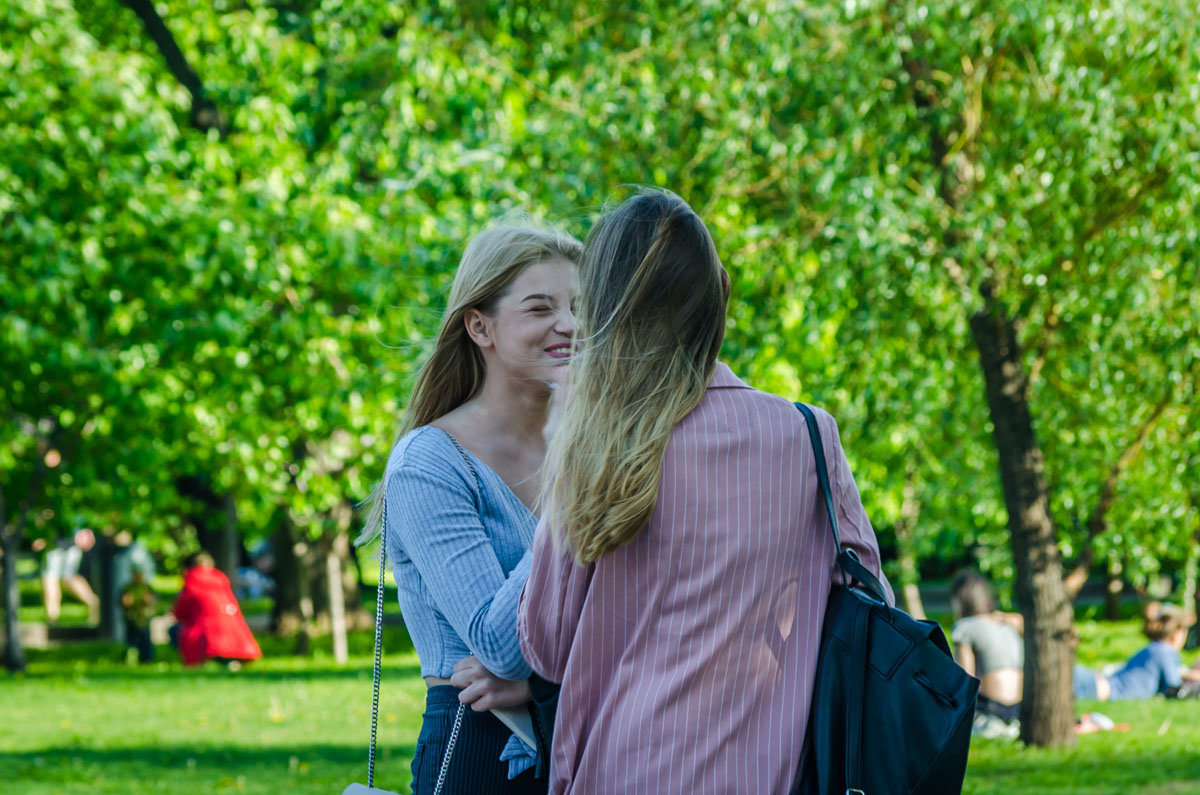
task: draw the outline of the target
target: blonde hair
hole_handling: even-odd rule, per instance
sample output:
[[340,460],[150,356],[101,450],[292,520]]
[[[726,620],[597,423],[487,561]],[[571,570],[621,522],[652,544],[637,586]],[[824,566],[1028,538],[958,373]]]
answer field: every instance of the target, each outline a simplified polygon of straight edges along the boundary
[[580,298],[571,375],[573,388],[544,464],[542,505],[557,543],[565,545],[580,564],[587,564],[634,539],[645,527],[657,501],[664,454],[673,428],[699,403],[713,375],[724,329],[727,288],[714,244],[702,221],[682,199],[666,191],[645,191],[603,216],[589,233],[580,265]]
[[[392,448],[410,430],[430,423],[468,401],[478,393],[484,383],[485,369],[482,353],[466,332],[464,319],[469,310],[476,309],[487,314],[493,311],[512,283],[526,268],[543,261],[559,258],[578,263],[582,253],[582,243],[550,224],[496,225],[475,236],[466,247],[455,275],[432,354],[420,368],[403,418],[392,443]],[[384,488],[381,480],[367,500],[370,506],[366,526],[355,543],[364,545],[378,534],[383,514]]]
[[1143,632],[1150,641],[1158,641],[1166,639],[1178,630],[1188,627],[1195,622],[1195,616],[1174,605],[1164,605],[1156,601],[1146,604],[1143,610]]

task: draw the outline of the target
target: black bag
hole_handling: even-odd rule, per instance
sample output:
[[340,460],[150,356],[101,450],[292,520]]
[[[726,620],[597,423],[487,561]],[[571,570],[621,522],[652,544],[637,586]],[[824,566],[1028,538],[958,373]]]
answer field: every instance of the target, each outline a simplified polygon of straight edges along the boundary
[[845,576],[846,585],[834,581],[825,615],[809,720],[800,766],[799,793],[822,795],[861,793],[867,795],[961,793],[970,743],[970,734],[979,682],[955,663],[941,628],[933,621],[919,621],[887,603],[882,585],[851,551],[841,547],[823,447],[815,416],[807,406],[796,404],[805,417],[816,455],[816,467],[837,550],[837,565]]
[[528,679],[532,698],[528,707],[533,726],[537,754],[534,777],[538,779],[548,779],[551,749],[559,693],[562,686],[544,679],[535,673]]

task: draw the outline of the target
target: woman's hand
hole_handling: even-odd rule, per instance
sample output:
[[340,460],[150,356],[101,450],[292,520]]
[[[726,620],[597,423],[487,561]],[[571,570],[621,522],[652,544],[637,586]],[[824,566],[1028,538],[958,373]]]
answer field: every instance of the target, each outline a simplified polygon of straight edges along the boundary
[[450,681],[452,685],[460,689],[459,698],[460,702],[469,705],[473,711],[482,712],[495,708],[514,707],[528,702],[531,697],[527,680],[511,681],[496,677],[473,656],[468,656],[456,664]]

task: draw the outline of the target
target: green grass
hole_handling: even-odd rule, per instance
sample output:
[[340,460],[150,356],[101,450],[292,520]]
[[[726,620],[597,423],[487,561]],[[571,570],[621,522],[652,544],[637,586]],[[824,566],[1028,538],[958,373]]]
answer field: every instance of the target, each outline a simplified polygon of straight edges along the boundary
[[[210,663],[197,669],[183,669],[169,648],[159,647],[159,658],[172,661],[140,667],[125,666],[121,647],[96,643],[31,653],[26,675],[0,679],[0,783],[0,791],[27,793],[196,793],[219,792],[272,793],[335,793],[354,780],[365,782],[371,694],[371,635],[353,635],[350,664],[339,668],[324,651],[307,658],[287,657],[287,645],[263,639],[265,658],[235,673]],[[409,766],[423,710],[424,688],[415,654],[404,632],[388,629],[381,699],[377,784],[408,793]]]
[[[213,664],[184,670],[169,648],[159,648],[161,662],[145,667],[127,666],[121,648],[104,644],[76,644],[43,651],[30,650],[28,672],[20,677],[0,676],[0,791],[7,793],[277,793],[334,793],[351,780],[364,781],[370,705],[371,634],[359,633],[351,636],[351,661],[339,668],[327,653],[327,639],[318,639],[311,657],[292,656],[289,642],[261,637],[265,658],[234,674]],[[1076,748],[1061,750],[1027,749],[1014,742],[975,740],[964,790],[969,793],[1117,793],[1124,795],[1200,792],[1200,702],[1156,701],[1079,705],[1079,712],[1097,710],[1131,726],[1129,731],[1080,736]],[[388,627],[382,696],[378,784],[399,792],[408,792],[409,766],[420,723],[424,691],[416,658],[404,630]],[[1125,659],[1144,643],[1136,620],[1108,623],[1080,618],[1080,660],[1095,667]]]

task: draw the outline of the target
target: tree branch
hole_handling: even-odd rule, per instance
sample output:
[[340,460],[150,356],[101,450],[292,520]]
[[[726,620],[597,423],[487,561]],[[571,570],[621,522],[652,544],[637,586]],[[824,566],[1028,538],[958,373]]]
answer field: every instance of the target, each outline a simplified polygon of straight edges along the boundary
[[1121,477],[1141,451],[1146,440],[1171,402],[1172,391],[1168,389],[1141,426],[1138,432],[1115,462],[1102,486],[1100,495],[1087,521],[1084,547],[1074,568],[1064,579],[1069,598],[1075,599],[1086,580],[1095,557],[1094,539],[1107,530],[1107,513],[1115,499],[1115,491]]
[[228,119],[218,111],[214,102],[207,97],[202,81],[188,63],[173,35],[156,9],[152,0],[121,0],[124,4],[136,13],[142,21],[148,34],[163,56],[170,72],[191,94],[190,124],[202,133],[215,128],[223,138],[229,130]]

